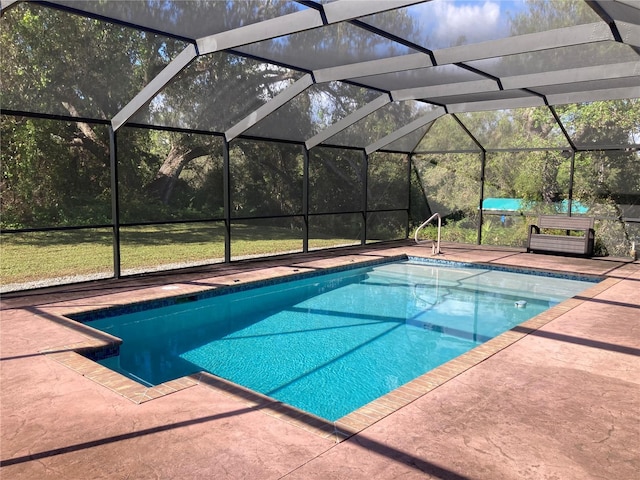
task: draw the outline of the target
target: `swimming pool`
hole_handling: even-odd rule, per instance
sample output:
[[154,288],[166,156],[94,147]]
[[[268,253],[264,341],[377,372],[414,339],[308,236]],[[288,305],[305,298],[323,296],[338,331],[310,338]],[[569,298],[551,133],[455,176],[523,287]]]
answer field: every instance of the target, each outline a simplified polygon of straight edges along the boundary
[[590,281],[493,270],[464,265],[413,260],[380,264],[237,291],[207,298],[189,297],[178,299],[171,305],[101,318],[84,323],[123,339],[118,355],[101,360],[102,364],[148,385],[153,385],[203,370],[333,422],[356,409],[593,285]]

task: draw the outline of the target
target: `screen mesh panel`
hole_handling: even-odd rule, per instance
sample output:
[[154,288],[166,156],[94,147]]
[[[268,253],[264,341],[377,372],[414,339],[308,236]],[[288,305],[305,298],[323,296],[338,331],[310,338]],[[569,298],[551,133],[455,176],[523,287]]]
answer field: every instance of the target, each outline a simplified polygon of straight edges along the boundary
[[[113,277],[113,232],[111,228],[86,228],[76,230],[10,233],[2,235],[2,254],[0,292],[2,293],[55,285],[59,285]],[[25,246],[29,247],[28,258],[25,258]]]
[[295,65],[306,70],[314,70],[339,65],[344,65],[402,55],[417,52],[408,47],[371,32],[348,23],[326,25],[321,29],[314,29],[244,46],[236,49],[241,52],[287,65]]
[[310,152],[309,167],[309,212],[314,213],[331,213],[350,212],[362,210],[365,174],[364,170],[365,160],[364,153],[359,151],[345,150],[330,148],[315,148]]
[[[477,154],[457,154],[449,153],[434,155],[416,155],[412,158],[419,186],[413,186],[413,191],[425,196],[428,209],[424,217],[415,222],[417,226],[433,214],[439,213],[443,220],[441,240],[465,243],[477,243],[477,228],[479,219],[478,210],[480,195],[480,185],[481,157]],[[423,229],[423,239],[435,239],[437,234],[436,226]],[[426,210],[425,205],[419,205],[420,210]],[[437,221],[432,224],[437,226]]]
[[233,142],[230,151],[230,169],[231,213],[232,217],[244,217],[302,214],[303,162],[304,151],[301,146],[268,142],[241,140]]
[[157,96],[146,107],[132,117],[131,122],[219,132],[225,131],[283,91],[296,80],[302,77],[303,73],[255,60],[221,52],[199,57],[188,66]]
[[435,107],[432,105],[416,101],[405,101],[403,102],[392,102],[378,109],[368,116],[345,129],[327,140],[327,144],[347,146],[357,146],[363,148],[392,133],[407,124],[423,116],[432,111]]
[[408,214],[406,210],[391,212],[370,212],[367,216],[367,243],[379,242],[380,241],[394,240],[406,238],[406,230],[408,219]]
[[[24,117],[3,116],[0,126],[0,158],[2,166],[2,176],[0,194],[3,228],[29,228],[108,224],[112,221],[111,208],[111,191],[109,161],[109,141],[107,129],[104,125],[66,122]],[[90,134],[95,141],[83,143],[76,140]]]
[[287,217],[283,218],[276,218],[234,221],[231,225],[231,258],[234,260],[299,252],[303,250],[303,219],[299,217]]
[[484,147],[488,149],[503,148],[542,148],[553,147],[568,148],[569,144],[560,127],[547,107],[534,107],[509,110],[460,114],[458,118]]
[[121,248],[121,266],[123,275],[131,275],[139,273],[166,270],[218,263],[224,261],[224,239],[225,231],[223,222],[198,222],[157,225],[131,226],[120,227]]
[[378,153],[368,156],[367,206],[368,210],[387,209],[400,209],[408,207],[408,193],[407,189],[408,167],[408,156],[400,154]]
[[485,171],[485,182],[483,208],[483,223],[482,244],[525,247],[528,233],[528,224],[535,221],[539,214],[568,214],[568,205],[570,170],[570,156],[561,151],[539,151],[535,152],[515,152],[493,153],[487,155]]
[[434,0],[403,8],[396,12],[386,12],[365,17],[362,21],[390,32],[400,37],[432,50],[487,41],[516,35],[543,31],[550,26],[557,28],[600,21],[598,15],[585,5],[576,5],[570,14],[558,12],[552,5],[550,9],[542,2],[534,2],[528,7],[526,3],[517,1],[481,2],[452,2],[445,0]]
[[470,136],[451,115],[447,115],[437,119],[415,148],[415,152],[444,151],[457,151],[472,150],[479,151],[480,149]]
[[110,17],[127,23],[138,25],[147,29],[162,31],[183,37],[193,39],[222,32],[307,8],[301,4],[285,0],[271,0],[267,2],[260,0],[223,1],[180,0],[122,1],[82,0],[56,0],[57,3],[93,14]]
[[[119,159],[118,172],[121,214],[121,223],[130,223],[222,218],[223,214],[223,175],[222,142],[220,138],[215,136],[151,130],[135,128],[125,128],[118,134]],[[143,148],[147,142],[155,142],[156,148],[150,151]]]
[[343,82],[329,82],[327,83],[313,85],[284,106],[274,112],[245,132],[246,135],[303,142],[379,96],[379,92],[354,86]]
[[640,146],[640,107],[640,99],[630,99],[626,100],[591,102],[557,107],[558,114],[563,122],[571,125],[570,136],[577,147],[585,149],[593,149],[625,146]]
[[637,220],[640,216],[640,156],[637,152],[582,152],[576,155],[576,164],[574,178],[573,198],[578,205],[587,208],[586,215],[597,217],[596,227],[597,253],[612,255],[628,255],[631,241],[639,241],[634,235],[634,231],[625,220]]
[[460,211],[476,211],[478,207],[480,187],[480,156],[472,154],[446,154],[442,155],[418,155],[414,157],[414,163],[433,213],[438,213],[442,216],[447,216]]
[[310,250],[315,250],[319,249],[361,244],[361,240],[364,232],[364,224],[362,214],[358,213],[350,213],[346,214],[311,215],[309,218],[309,240],[308,245]]

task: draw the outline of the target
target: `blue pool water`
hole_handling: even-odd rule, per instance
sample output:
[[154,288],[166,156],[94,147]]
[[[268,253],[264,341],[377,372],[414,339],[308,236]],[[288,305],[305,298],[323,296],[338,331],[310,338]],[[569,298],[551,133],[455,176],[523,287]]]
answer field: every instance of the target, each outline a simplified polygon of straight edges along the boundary
[[101,361],[104,365],[150,385],[204,370],[329,420],[333,421],[532,317],[591,286],[591,282],[468,267],[444,266],[419,262],[403,261],[360,268],[221,295],[87,322],[91,326],[123,339],[119,355]]

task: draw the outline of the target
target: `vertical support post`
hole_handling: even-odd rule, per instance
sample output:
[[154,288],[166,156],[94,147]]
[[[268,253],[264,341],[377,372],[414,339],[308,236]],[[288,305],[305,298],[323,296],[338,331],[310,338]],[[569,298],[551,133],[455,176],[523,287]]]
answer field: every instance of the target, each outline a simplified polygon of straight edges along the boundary
[[482,243],[483,210],[484,189],[485,177],[486,153],[484,149],[481,152],[480,182],[480,189],[479,212],[479,217],[477,235],[477,245],[481,245]]
[[365,245],[367,238],[368,234],[367,230],[368,202],[368,175],[369,155],[363,150],[364,159],[362,171],[363,179],[362,209],[363,221],[363,231],[361,241],[361,245]]
[[411,178],[413,159],[413,153],[407,154],[407,216],[407,220],[405,233],[405,237],[409,239],[410,231],[410,219],[412,203],[411,198],[412,198],[411,191],[412,184],[411,183]]
[[303,166],[303,186],[302,199],[303,221],[303,253],[308,253],[309,233],[309,157],[309,151],[304,145]]
[[110,157],[111,183],[112,215],[113,241],[113,266],[114,278],[119,279],[121,276],[120,240],[120,227],[119,204],[118,172],[117,149],[117,144],[116,131],[109,125],[109,132],[110,148],[109,153]]
[[231,259],[231,200],[230,177],[230,149],[229,142],[223,137],[223,210],[225,229],[224,252],[224,259],[225,263],[230,263]]
[[572,217],[572,212],[573,190],[574,175],[575,161],[575,150],[571,150],[571,155],[569,183],[568,202],[568,215]]

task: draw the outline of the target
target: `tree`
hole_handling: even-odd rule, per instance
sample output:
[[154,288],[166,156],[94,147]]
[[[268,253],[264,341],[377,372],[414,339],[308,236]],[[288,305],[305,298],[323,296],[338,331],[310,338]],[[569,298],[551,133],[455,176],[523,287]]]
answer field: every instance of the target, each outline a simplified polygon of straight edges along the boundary
[[[107,120],[116,114],[137,91],[165,65],[182,43],[131,29],[71,14],[30,3],[18,5],[3,14],[0,38],[2,77],[1,100],[3,108],[84,118],[78,122],[62,123],[2,117],[3,138],[3,208],[7,211],[32,210],[31,215],[24,214],[15,219],[18,224],[32,225],[33,217],[48,216],[47,225],[77,221],[83,223],[96,216],[90,212],[91,204],[101,212],[95,219],[108,219],[110,214],[104,215],[104,205],[110,205],[109,180],[109,140],[104,126],[83,119]],[[38,180],[38,199],[34,202],[27,179]],[[70,178],[80,178],[83,171],[82,185],[69,185]],[[37,139],[36,150],[27,147]],[[84,212],[86,218],[80,219],[79,210]],[[73,207],[65,207],[65,203],[74,203]],[[97,206],[96,198],[104,199]]]

